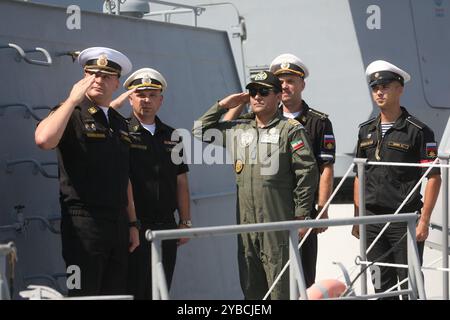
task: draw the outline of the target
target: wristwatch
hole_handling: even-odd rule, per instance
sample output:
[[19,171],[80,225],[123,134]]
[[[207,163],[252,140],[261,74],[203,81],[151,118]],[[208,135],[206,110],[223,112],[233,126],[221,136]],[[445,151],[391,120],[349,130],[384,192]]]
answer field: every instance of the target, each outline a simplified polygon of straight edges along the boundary
[[179,223],[179,225],[184,225],[188,227],[192,227],[193,225],[191,220],[180,220]]
[[129,222],[128,226],[131,227],[136,227],[139,231],[141,228],[141,224],[140,220],[137,220]]

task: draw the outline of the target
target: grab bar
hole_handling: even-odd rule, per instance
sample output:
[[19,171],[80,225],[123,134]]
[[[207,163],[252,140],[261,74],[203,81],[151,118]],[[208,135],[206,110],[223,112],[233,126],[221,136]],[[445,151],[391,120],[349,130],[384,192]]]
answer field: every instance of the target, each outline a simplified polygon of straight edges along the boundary
[[51,110],[52,108],[48,106],[39,106],[31,107],[27,104],[23,103],[13,103],[9,104],[6,104],[0,105],[0,116],[3,116],[6,109],[14,107],[21,107],[26,109],[24,116],[26,119],[30,117],[30,114],[36,121],[40,121],[44,118],[39,117],[34,111],[37,110]]
[[[52,63],[52,59],[48,51],[43,48],[39,47],[37,47],[34,49],[27,50],[23,50],[19,45],[11,43],[8,43],[6,46],[1,44],[0,49],[11,48],[16,50],[22,59],[24,59],[27,63],[32,64],[44,66],[50,66]],[[38,60],[31,59],[27,57],[26,53],[30,53],[33,52],[41,52],[45,57],[46,61]]]
[[43,176],[48,178],[57,179],[59,175],[50,174],[42,167],[52,165],[57,165],[57,162],[52,161],[50,162],[43,162],[39,163],[37,160],[33,159],[17,159],[15,160],[6,160],[6,172],[8,173],[12,173],[12,167],[20,164],[27,163],[32,163],[33,165],[33,169],[32,173],[36,175],[39,171]]

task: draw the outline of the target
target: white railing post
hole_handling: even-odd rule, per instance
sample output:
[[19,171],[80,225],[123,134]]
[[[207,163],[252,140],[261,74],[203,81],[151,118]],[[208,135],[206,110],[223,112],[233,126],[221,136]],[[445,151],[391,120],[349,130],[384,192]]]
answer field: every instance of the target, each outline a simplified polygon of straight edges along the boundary
[[[448,240],[449,232],[448,234],[449,226],[448,216],[449,204],[449,172],[448,167],[442,167],[441,169],[442,187],[441,191],[442,199],[442,257],[442,268],[449,268],[448,247],[449,245]],[[442,287],[443,293],[443,300],[449,300],[449,276],[447,272],[444,272],[442,276],[443,288]],[[449,161],[449,155],[443,155],[439,154],[439,159],[441,164],[447,165]]]
[[[367,159],[355,158],[353,163],[356,163],[358,172],[359,190],[359,216],[364,218],[366,209],[365,196],[365,166],[367,162]],[[366,230],[366,226],[360,223],[359,228],[360,255],[362,260],[367,260],[366,253],[366,243],[367,239]],[[361,266],[361,272],[363,272],[361,275],[361,294],[367,294],[367,272],[362,270],[366,267]]]

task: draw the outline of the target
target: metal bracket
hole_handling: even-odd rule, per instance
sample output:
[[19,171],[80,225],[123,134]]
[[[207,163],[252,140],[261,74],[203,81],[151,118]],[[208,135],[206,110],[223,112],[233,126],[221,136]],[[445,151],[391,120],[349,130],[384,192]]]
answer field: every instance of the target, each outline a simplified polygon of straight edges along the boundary
[[[34,48],[36,49],[25,50],[16,44],[10,43],[9,42],[6,46],[4,45],[0,45],[0,49],[4,49],[11,48],[16,50],[22,59],[24,59],[27,63],[37,65],[46,66],[50,66],[52,63],[52,59],[49,53],[46,49],[38,47]],[[30,53],[32,52],[41,52],[44,56],[46,60],[47,61],[37,60],[31,59],[27,57],[26,53]]]
[[350,286],[352,286],[352,282],[349,274],[347,270],[344,265],[340,262],[333,262],[333,264],[337,265],[341,270],[343,274],[345,281],[346,284],[348,288],[347,291],[350,293],[347,295],[351,296],[354,296],[355,294],[354,289]]
[[6,160],[6,172],[8,173],[12,173],[12,167],[21,164],[28,163],[32,163],[33,165],[33,170],[32,172],[35,176],[39,171],[44,177],[48,178],[57,179],[59,175],[54,175],[47,172],[43,167],[46,166],[53,165],[57,165],[57,162],[51,161],[53,162],[45,162],[39,163],[37,160],[33,159],[17,159],[15,160]]
[[80,54],[82,52],[78,51],[67,51],[69,52],[65,52],[55,55],[59,57],[62,56],[70,56],[72,58],[72,62],[75,62]]
[[12,104],[8,104],[0,105],[0,116],[3,116],[6,109],[14,107],[18,107],[25,108],[26,110],[24,116],[27,120],[31,115],[36,121],[40,121],[44,118],[39,117],[34,111],[39,110],[51,110],[52,108],[48,106],[39,106],[31,107],[27,104],[23,103],[10,103]]

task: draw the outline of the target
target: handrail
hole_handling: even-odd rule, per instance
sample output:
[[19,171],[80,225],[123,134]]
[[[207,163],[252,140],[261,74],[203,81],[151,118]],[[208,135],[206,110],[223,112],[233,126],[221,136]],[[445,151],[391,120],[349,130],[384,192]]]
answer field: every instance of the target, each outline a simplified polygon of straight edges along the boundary
[[[161,288],[157,287],[161,285],[157,280],[156,273],[157,264],[161,262],[160,259],[161,244],[162,240],[182,238],[194,238],[208,236],[219,236],[229,234],[252,232],[273,231],[287,230],[296,233],[299,228],[321,228],[335,226],[381,223],[389,221],[392,222],[408,222],[408,242],[411,247],[416,248],[415,233],[414,235],[416,215],[413,213],[406,213],[401,215],[381,215],[349,218],[313,220],[301,220],[264,223],[237,225],[208,227],[185,229],[161,230],[156,231],[146,230],[145,236],[148,241],[152,241],[152,269],[155,273],[153,279],[153,293],[159,293]],[[408,258],[408,262],[415,273],[421,272],[417,267],[419,260],[417,250],[413,250],[412,256]],[[425,293],[423,289],[423,279],[416,274],[414,278],[418,283],[419,293],[420,298],[425,299]],[[290,279],[298,284],[304,283],[302,272],[299,279]],[[153,298],[159,299],[161,295],[157,294]],[[301,294],[301,298],[305,298],[305,294]]]
[[[194,6],[177,3],[170,2],[166,1],[153,0],[149,0],[148,3],[154,3],[163,5],[168,6],[173,6],[173,8],[169,10],[166,10],[151,12],[144,14],[143,18],[147,17],[159,15],[163,15],[166,22],[170,22],[170,16],[173,14],[187,13],[192,12],[193,14],[193,23],[196,28],[197,26],[197,17],[201,15],[206,9],[200,6]],[[178,9],[182,7],[184,9]]]
[[55,234],[59,234],[62,232],[51,224],[55,221],[61,220],[61,215],[56,215],[48,217],[41,216],[37,215],[24,217],[23,213],[19,210],[17,213],[17,221],[9,225],[4,225],[0,226],[0,231],[6,231],[13,230],[19,233],[24,232],[30,221],[38,221],[42,223],[45,228],[49,229],[49,231]]
[[[428,168],[423,174],[419,180],[400,205],[394,213],[395,215],[398,214],[412,196],[417,189],[421,186],[423,180],[427,177],[428,173],[432,170],[435,165],[436,167],[436,162],[440,160],[437,158],[430,164],[425,164]],[[354,162],[357,162],[359,168],[363,169],[365,164],[370,165],[403,166],[421,167],[424,164],[408,163],[382,162],[365,162],[364,159],[360,159],[356,158]],[[389,226],[391,223],[387,223],[382,229],[366,251],[365,254],[368,254]],[[365,187],[365,180],[364,183],[361,183],[359,192],[362,193]],[[360,205],[360,211],[363,210],[365,211],[365,206]]]
[[[366,165],[398,166],[411,167],[428,167],[419,180],[412,189],[394,213],[394,215],[398,215],[398,214],[417,189],[421,186],[422,182],[429,173],[434,167],[442,167],[444,171],[448,169],[448,164],[436,164],[441,159],[438,157],[431,163],[422,164],[414,163],[380,162],[374,161],[368,162],[367,159],[361,158],[355,158],[354,161],[358,166],[358,172],[364,173]],[[361,241],[361,254],[364,259],[366,254],[368,254],[389,226],[391,222],[387,222],[375,238],[367,250],[365,250],[365,242]],[[360,178],[359,191],[360,197],[365,189],[365,179]],[[443,291],[443,295],[444,299],[448,299],[448,286],[444,282]],[[359,209],[360,211],[360,215],[366,211],[365,207],[360,203]],[[448,256],[448,248],[443,249],[443,255]],[[445,192],[442,198],[448,200],[448,196]],[[444,272],[444,279],[448,279],[448,274]],[[447,235],[443,233],[445,237],[444,241],[447,241]],[[447,222],[444,228],[448,228]],[[443,267],[447,267],[446,262]],[[446,210],[443,214],[447,215]],[[366,285],[362,282],[362,286]],[[418,277],[421,277],[420,273]]]
[[24,225],[28,224],[28,222],[33,221],[39,221],[43,224],[45,228],[49,229],[49,231],[55,234],[59,234],[62,232],[61,231],[55,228],[52,224],[53,221],[59,220],[62,218],[58,216],[53,217],[33,216],[29,216],[24,219]]
[[[345,181],[352,171],[355,164],[351,163],[349,167],[339,183],[338,184],[333,192],[328,199],[320,212],[316,216],[315,220],[321,219],[322,215],[327,211],[329,206],[336,195],[342,186]],[[266,294],[262,300],[266,300],[269,296],[272,291],[275,287],[275,286],[280,280],[282,276],[289,266],[291,260],[289,260],[277,276],[272,285],[268,290]],[[302,238],[297,248],[300,249],[303,245],[313,230],[314,229],[308,229],[306,233]]]
[[15,244],[11,241],[6,244],[0,244],[0,254],[3,255],[7,255],[11,253],[16,251],[16,249]]
[[10,104],[4,104],[0,105],[0,116],[3,116],[6,109],[13,107],[22,107],[26,109],[26,111],[24,115],[24,118],[28,119],[31,115],[35,120],[40,121],[44,118],[39,117],[34,111],[37,110],[51,110],[52,108],[48,106],[38,106],[32,107],[29,105],[25,103],[12,103]]
[[196,15],[199,15],[206,10],[204,8],[200,6],[195,6],[177,3],[165,1],[155,0],[150,0],[147,2],[159,4],[167,6],[173,6],[176,8],[183,8],[192,10]]
[[[36,49],[24,50],[18,45],[13,43],[9,43],[5,46],[6,45],[0,45],[0,49],[2,49],[11,48],[16,50],[22,59],[24,59],[27,63],[37,65],[46,66],[50,66],[52,63],[52,59],[50,55],[46,49],[39,47],[34,48]],[[41,52],[45,57],[46,61],[38,60],[31,59],[27,57],[26,53],[30,53],[33,52]]]
[[18,159],[14,160],[7,160],[6,163],[6,172],[8,173],[12,173],[12,167],[16,165],[27,163],[32,163],[33,165],[33,174],[40,172],[44,177],[48,178],[57,179],[59,175],[54,175],[47,172],[43,167],[46,166],[53,165],[57,165],[57,162],[53,161],[47,162],[43,162],[39,163],[37,160],[33,159]]
[[67,274],[63,273],[56,273],[54,274],[36,274],[28,276],[23,276],[23,280],[26,286],[27,285],[31,283],[31,281],[38,279],[44,279],[48,281],[51,285],[52,287],[57,289],[57,291],[61,292],[65,291],[60,285],[58,282],[58,278],[63,278],[67,276]]

